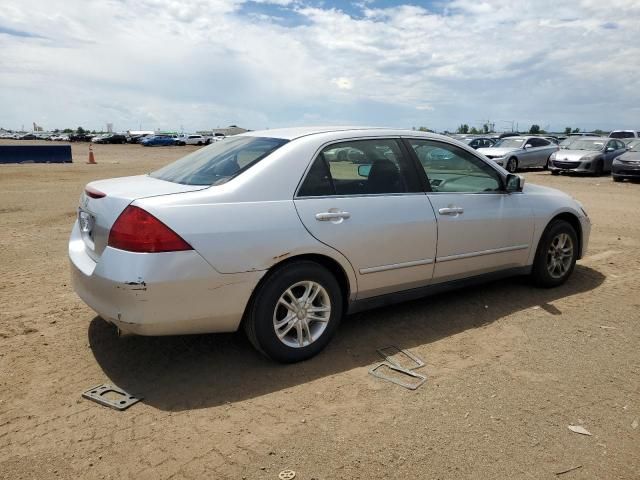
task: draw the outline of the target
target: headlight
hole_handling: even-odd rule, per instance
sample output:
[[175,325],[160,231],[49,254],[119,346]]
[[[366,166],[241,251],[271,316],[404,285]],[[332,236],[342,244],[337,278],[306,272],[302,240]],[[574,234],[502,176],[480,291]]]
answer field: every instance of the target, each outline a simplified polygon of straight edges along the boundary
[[589,154],[591,155],[586,155],[580,158],[580,161],[593,161],[596,157],[598,155]]
[[552,159],[552,161],[556,159],[556,152],[555,152],[551,154],[550,159],[551,161]]

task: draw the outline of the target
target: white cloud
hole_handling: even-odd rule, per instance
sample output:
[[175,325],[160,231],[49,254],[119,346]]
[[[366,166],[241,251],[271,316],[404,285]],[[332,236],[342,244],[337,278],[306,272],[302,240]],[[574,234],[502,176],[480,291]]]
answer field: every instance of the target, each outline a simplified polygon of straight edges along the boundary
[[[499,125],[501,119],[563,128],[569,125],[584,128],[639,127],[640,93],[636,85],[640,72],[640,28],[640,3],[635,0],[584,0],[565,6],[549,0],[532,3],[507,0],[454,0],[442,4],[447,14],[414,4],[380,9],[377,2],[356,2],[357,15],[304,0],[263,0],[248,3],[243,0],[110,0],[89,4],[80,0],[67,0],[63,9],[43,0],[4,0],[0,32],[0,127],[13,128],[35,122],[53,127],[82,125],[97,129],[109,120],[119,128],[148,127],[197,129],[234,123],[256,128],[298,124],[312,117],[314,123],[359,123],[407,126],[418,124],[440,129],[491,118]],[[265,10],[252,10],[257,2]]]
[[339,89],[344,90],[351,90],[353,87],[353,82],[349,79],[345,77],[338,77],[340,78],[335,78],[331,79],[331,83],[335,84]]

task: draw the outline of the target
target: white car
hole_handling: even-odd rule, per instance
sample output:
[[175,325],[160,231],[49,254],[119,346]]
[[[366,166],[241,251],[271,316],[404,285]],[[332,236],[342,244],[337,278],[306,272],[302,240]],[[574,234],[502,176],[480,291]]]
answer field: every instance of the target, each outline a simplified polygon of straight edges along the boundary
[[206,137],[202,135],[193,134],[191,135],[181,135],[176,138],[176,145],[207,145],[211,143],[211,137]]
[[103,318],[127,334],[160,335],[231,332],[242,326],[257,349],[276,361],[291,362],[312,357],[326,345],[345,314],[494,278],[515,275],[530,275],[536,284],[549,288],[566,282],[587,247],[591,222],[580,203],[556,189],[524,184],[524,178],[509,173],[462,143],[443,136],[421,132],[375,128],[328,127],[279,129],[241,134],[212,144],[150,174],[90,182],[83,193],[69,243],[73,282],[77,294]]

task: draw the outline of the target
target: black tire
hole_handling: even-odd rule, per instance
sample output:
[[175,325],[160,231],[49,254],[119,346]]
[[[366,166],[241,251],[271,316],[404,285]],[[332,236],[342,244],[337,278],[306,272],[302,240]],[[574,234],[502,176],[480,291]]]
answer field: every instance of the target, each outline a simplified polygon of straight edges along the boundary
[[[538,245],[531,275],[534,282],[538,287],[549,288],[559,286],[565,282],[574,270],[578,254],[579,247],[577,234],[573,226],[565,220],[558,219],[551,222],[544,231]],[[561,234],[566,234],[571,240],[572,249],[569,264],[561,274],[557,276],[552,275],[548,268],[551,261],[551,254],[552,244]]]
[[198,146],[202,146],[202,142],[200,141],[198,141],[197,144]]
[[560,172],[557,170],[551,170],[551,174],[553,175],[557,175],[555,176],[559,175]]
[[518,166],[518,162],[517,158],[513,157],[511,157],[507,162],[506,166],[505,167],[506,170],[511,173],[515,173],[517,170]]
[[601,160],[597,160],[595,168],[595,173],[594,171],[595,176],[602,176],[603,174],[604,167],[603,166],[603,161]]
[[615,175],[612,175],[613,181],[616,182],[622,182],[623,180],[623,178]]
[[546,162],[544,166],[543,165],[543,170],[548,170],[549,168],[550,161],[550,157],[549,157]]
[[[247,313],[243,323],[247,337],[256,349],[271,359],[283,363],[293,363],[308,359],[319,353],[328,343],[339,325],[343,312],[343,298],[338,282],[330,272],[319,264],[309,261],[295,261],[275,270],[264,280],[248,306]],[[307,281],[312,281],[323,287],[329,298],[331,307],[326,325],[317,338],[306,346],[294,347],[287,345],[277,337],[274,325],[274,315],[279,307],[278,301],[284,293],[294,285]]]

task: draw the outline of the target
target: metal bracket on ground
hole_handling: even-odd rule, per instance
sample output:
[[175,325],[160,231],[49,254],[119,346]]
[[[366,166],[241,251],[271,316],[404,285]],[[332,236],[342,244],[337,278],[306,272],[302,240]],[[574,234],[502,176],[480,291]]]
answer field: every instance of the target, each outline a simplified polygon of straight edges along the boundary
[[101,384],[82,393],[82,397],[90,400],[102,405],[121,411],[125,410],[142,399],[142,398],[135,397],[116,386],[107,384]]
[[[401,349],[393,345],[392,345],[378,349],[377,351],[389,364],[394,365],[405,370],[412,370],[417,369],[425,365],[424,361],[419,358],[406,349]],[[409,367],[404,366],[394,359],[393,357],[399,354],[407,358],[416,365]]]
[[[415,390],[419,387],[426,381],[427,377],[413,371],[405,369],[389,363],[383,362],[372,368],[369,373],[374,376],[391,382],[411,390]],[[417,380],[413,383],[405,382],[394,376],[386,375],[381,371],[383,367],[406,376]]]

